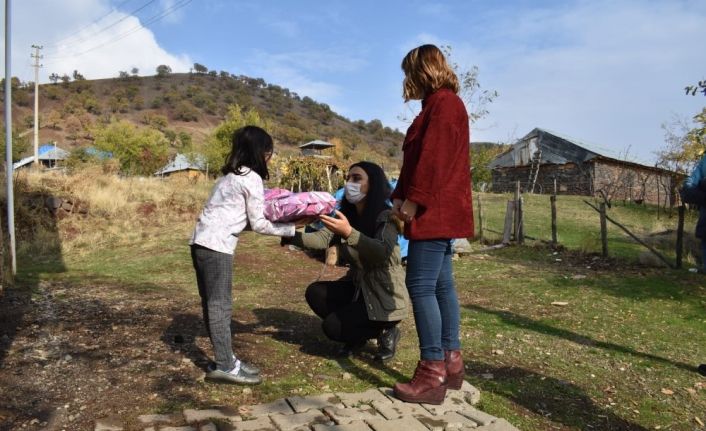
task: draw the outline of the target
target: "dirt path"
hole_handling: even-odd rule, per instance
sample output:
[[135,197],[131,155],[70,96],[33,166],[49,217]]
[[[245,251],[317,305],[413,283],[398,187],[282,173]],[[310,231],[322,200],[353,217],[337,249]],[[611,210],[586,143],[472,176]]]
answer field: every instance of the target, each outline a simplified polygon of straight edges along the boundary
[[[166,410],[175,405],[197,406],[210,399],[209,388],[199,380],[209,362],[210,348],[202,322],[198,296],[184,292],[151,291],[147,293],[117,285],[97,284],[78,288],[61,282],[40,282],[30,291],[19,288],[9,289],[0,300],[0,334],[4,334],[0,339],[0,430],[32,429],[91,429],[95,419],[113,415],[135,416],[146,411]],[[275,268],[269,275],[277,279],[286,279],[291,286],[286,294],[270,295],[261,307],[251,310],[237,310],[233,322],[235,347],[239,355],[250,360],[267,356],[267,346],[262,342],[265,337],[293,337],[293,331],[278,325],[279,313],[295,298],[303,298],[304,289],[312,277],[312,259],[301,253],[291,253],[307,269],[285,273]],[[236,265],[243,271],[255,271],[264,263],[254,256],[240,256]],[[269,377],[277,375],[277,366],[257,361]],[[327,269],[327,277],[341,276],[345,268]],[[238,391],[230,401],[253,402]],[[236,279],[234,291],[236,308],[240,289]],[[302,325],[310,325],[312,317],[301,314],[306,318]]]

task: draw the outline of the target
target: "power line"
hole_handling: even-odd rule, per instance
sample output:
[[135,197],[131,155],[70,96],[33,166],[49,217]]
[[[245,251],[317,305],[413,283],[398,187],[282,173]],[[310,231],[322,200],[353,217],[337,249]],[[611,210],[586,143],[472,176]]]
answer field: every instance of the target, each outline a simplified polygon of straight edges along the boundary
[[[136,15],[136,14],[144,9],[157,0],[149,0],[149,1],[136,9],[132,11],[116,21],[92,34],[82,37],[76,40],[71,42],[71,44],[79,44],[93,38],[109,29],[114,27],[129,18]],[[55,43],[51,46],[56,46],[59,44]]]
[[[144,29],[148,26],[158,21],[184,7],[194,0],[183,0],[166,9],[160,13],[147,19],[144,24],[141,24],[119,35],[115,38],[107,41],[78,53],[53,57],[47,57],[48,60],[55,60],[78,57],[95,50],[123,39],[140,30]],[[50,65],[55,63],[46,63]]]
[[109,12],[94,20],[90,23],[82,27],[68,35],[58,40],[53,43],[47,45],[47,47],[51,47],[60,45],[60,43],[68,39],[69,39],[101,21],[117,11],[117,9],[134,0],[125,0],[116,6],[112,8]]

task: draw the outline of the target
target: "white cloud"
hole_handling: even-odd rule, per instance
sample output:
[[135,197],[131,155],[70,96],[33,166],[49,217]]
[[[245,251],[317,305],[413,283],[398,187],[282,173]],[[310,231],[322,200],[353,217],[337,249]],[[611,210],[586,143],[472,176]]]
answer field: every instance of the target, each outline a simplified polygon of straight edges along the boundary
[[[514,128],[520,137],[536,126],[548,128],[622,152],[629,146],[631,152],[644,159],[653,159],[652,153],[664,143],[660,123],[669,120],[673,112],[692,113],[699,112],[704,101],[684,96],[683,87],[704,77],[706,60],[698,54],[706,37],[703,6],[695,9],[683,3],[607,2],[581,2],[575,6],[502,15],[502,19],[494,22],[495,34],[483,36],[471,43],[453,43],[455,60],[466,67],[475,64],[481,68],[480,82],[487,88],[498,90],[501,96],[490,107],[491,115],[476,127],[473,134],[473,140],[504,140]],[[485,129],[490,123],[498,126]]]
[[346,116],[345,109],[341,112],[336,109],[338,105],[337,99],[343,92],[343,88],[327,79],[318,79],[317,76],[330,76],[331,74],[350,73],[357,72],[366,63],[359,58],[348,54],[329,50],[318,50],[316,51],[304,51],[273,54],[262,51],[256,51],[255,55],[247,61],[248,69],[245,74],[261,77],[269,82],[284,86],[297,93],[302,97],[307,96],[315,100],[329,104],[333,109]]
[[[88,79],[115,77],[122,70],[129,70],[133,67],[140,69],[140,74],[148,75],[153,74],[157,64],[168,64],[175,72],[187,71],[192,62],[187,55],[170,53],[161,47],[150,28],[141,28],[140,18],[115,10],[107,0],[63,0],[59,2],[49,0],[14,2],[12,28],[13,74],[27,81],[35,79],[30,60],[31,44],[43,45],[44,49],[40,52],[44,57],[41,62],[44,66],[40,71],[40,82],[46,82],[50,73],[69,74],[76,69]],[[161,0],[162,7],[169,7],[170,0]],[[156,15],[153,11],[145,17]],[[38,9],[43,13],[37,14]]]

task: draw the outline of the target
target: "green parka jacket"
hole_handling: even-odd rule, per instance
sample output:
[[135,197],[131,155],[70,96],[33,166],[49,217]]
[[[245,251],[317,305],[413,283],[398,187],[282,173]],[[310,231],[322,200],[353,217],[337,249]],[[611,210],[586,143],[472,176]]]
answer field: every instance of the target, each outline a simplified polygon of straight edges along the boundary
[[401,263],[397,224],[391,219],[392,214],[390,210],[383,210],[376,219],[376,230],[374,238],[369,237],[354,229],[348,238],[344,239],[325,228],[315,232],[308,233],[298,230],[290,243],[307,249],[325,249],[332,245],[337,245],[339,257],[350,264],[349,278],[353,280],[356,287],[355,299],[362,293],[369,319],[375,321],[394,321],[401,320],[407,316],[410,302],[405,283],[405,271]]

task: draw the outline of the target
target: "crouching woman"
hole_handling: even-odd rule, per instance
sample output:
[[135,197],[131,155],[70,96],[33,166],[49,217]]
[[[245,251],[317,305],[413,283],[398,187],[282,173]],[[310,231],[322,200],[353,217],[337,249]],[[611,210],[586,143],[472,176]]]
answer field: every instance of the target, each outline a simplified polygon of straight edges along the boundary
[[343,344],[339,355],[347,356],[364,347],[369,339],[378,339],[376,359],[384,361],[393,358],[401,334],[397,324],[407,316],[409,300],[405,282],[405,272],[401,262],[398,238],[402,224],[392,215],[388,199],[391,192],[389,184],[382,168],[376,164],[363,161],[350,166],[346,180],[345,197],[335,217],[320,216],[325,228],[317,232],[305,233],[298,231],[288,242],[307,249],[325,249],[332,245],[337,245],[339,259],[350,265],[350,269],[346,276],[337,281],[318,281],[307,287],[306,300],[313,311],[323,319],[322,327],[326,337]]

